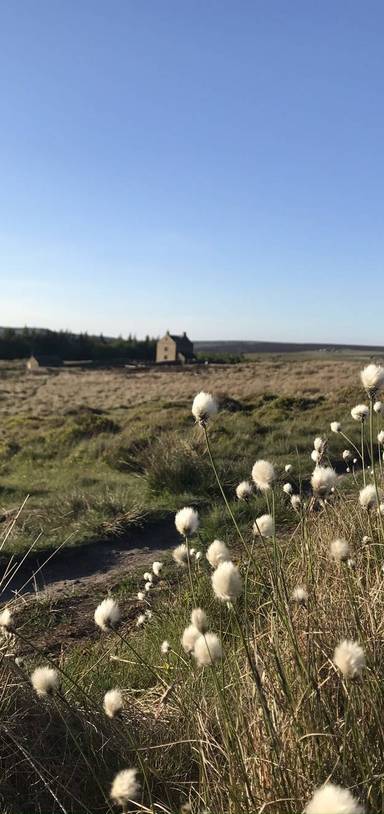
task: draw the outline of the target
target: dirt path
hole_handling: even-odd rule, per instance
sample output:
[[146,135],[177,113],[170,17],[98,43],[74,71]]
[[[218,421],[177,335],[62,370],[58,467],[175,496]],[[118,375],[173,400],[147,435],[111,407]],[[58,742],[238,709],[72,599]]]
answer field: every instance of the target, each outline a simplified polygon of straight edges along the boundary
[[[126,537],[112,543],[96,542],[72,548],[64,548],[53,555],[49,552],[41,552],[37,555],[31,555],[16,569],[14,574],[4,580],[1,600],[6,601],[13,596],[15,591],[25,594],[42,593],[53,598],[85,591],[92,586],[101,590],[131,575],[141,568],[145,569],[153,560],[158,559],[169,549],[178,544],[179,540],[172,516],[152,526],[134,530]],[[7,565],[5,560],[0,566],[2,573]]]

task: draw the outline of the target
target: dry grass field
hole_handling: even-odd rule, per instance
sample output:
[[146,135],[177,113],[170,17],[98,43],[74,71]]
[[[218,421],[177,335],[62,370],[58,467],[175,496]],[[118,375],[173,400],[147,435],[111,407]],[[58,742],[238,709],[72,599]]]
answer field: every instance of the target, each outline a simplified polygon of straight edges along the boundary
[[52,370],[48,372],[27,373],[22,363],[1,363],[0,368],[0,413],[5,416],[26,415],[35,417],[64,413],[77,407],[86,406],[95,409],[116,410],[158,400],[172,402],[190,400],[200,389],[212,392],[226,392],[236,399],[251,399],[255,396],[265,393],[293,396],[312,396],[318,394],[331,396],[344,388],[350,388],[364,358],[363,354],[356,355],[340,354],[302,354],[268,355],[264,354],[250,363],[227,365],[201,365],[182,368],[116,369],[102,369],[90,370],[75,368]]
[[[104,814],[115,811],[155,814],[326,814],[374,814],[383,810],[384,786],[382,768],[383,585],[384,513],[378,505],[383,490],[382,443],[376,436],[383,427],[382,409],[374,410],[375,392],[370,392],[369,420],[353,421],[350,411],[354,404],[369,401],[357,375],[362,363],[356,358],[264,358],[253,363],[228,367],[164,371],[61,371],[28,378],[19,367],[3,370],[3,413],[0,482],[3,505],[2,615],[0,619],[0,734],[2,741],[0,803],[2,814]],[[54,595],[8,591],[13,572],[31,545],[40,563],[47,552],[70,579],[65,592]],[[192,395],[204,388],[219,394],[219,413],[194,422],[191,412]],[[356,461],[347,466],[341,452],[351,444]],[[237,484],[248,479],[247,499],[238,499]],[[85,577],[81,592],[71,570],[78,568]],[[20,517],[16,512],[28,492],[30,497]],[[29,391],[32,413],[21,395]],[[148,559],[142,556],[141,546],[148,546]],[[188,505],[176,522],[173,514]],[[331,432],[330,421],[342,422]],[[114,556],[129,551],[129,559]]]
[[[234,489],[238,477],[246,476],[253,455],[272,455],[277,464],[293,453],[300,462],[303,478],[309,474],[311,464],[306,450],[310,438],[343,410],[350,425],[354,424],[348,414],[349,400],[353,398],[358,371],[364,360],[362,354],[305,354],[261,355],[250,362],[230,365],[203,365],[180,368],[95,369],[65,368],[28,373],[23,362],[3,362],[0,367],[0,507],[4,523],[14,516],[21,504],[28,499],[16,529],[4,548],[14,553],[25,551],[31,544],[37,550],[108,540],[136,548],[132,533],[136,526],[161,521],[186,501],[201,505],[207,501],[207,490],[212,490],[206,458],[200,463],[201,445],[189,408],[193,396],[202,389],[217,395],[222,408],[214,429],[219,466],[227,488]],[[150,547],[156,547],[156,541],[149,540]]]

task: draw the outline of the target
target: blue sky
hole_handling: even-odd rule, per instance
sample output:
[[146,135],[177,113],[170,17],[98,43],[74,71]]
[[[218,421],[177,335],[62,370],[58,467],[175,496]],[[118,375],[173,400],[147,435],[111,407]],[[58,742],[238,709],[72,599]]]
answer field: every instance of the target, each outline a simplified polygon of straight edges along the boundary
[[122,335],[186,331],[195,339],[270,339],[383,343],[384,177],[384,3],[374,0],[301,0],[0,0],[0,325],[33,325]]

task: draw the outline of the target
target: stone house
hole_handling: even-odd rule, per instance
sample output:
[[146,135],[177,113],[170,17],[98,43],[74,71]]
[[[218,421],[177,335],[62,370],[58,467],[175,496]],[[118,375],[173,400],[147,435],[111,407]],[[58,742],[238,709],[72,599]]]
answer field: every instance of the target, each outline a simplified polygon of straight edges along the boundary
[[183,364],[194,360],[194,352],[193,343],[190,341],[185,332],[181,336],[171,335],[168,331],[165,336],[158,340],[156,348],[156,363],[178,363]]

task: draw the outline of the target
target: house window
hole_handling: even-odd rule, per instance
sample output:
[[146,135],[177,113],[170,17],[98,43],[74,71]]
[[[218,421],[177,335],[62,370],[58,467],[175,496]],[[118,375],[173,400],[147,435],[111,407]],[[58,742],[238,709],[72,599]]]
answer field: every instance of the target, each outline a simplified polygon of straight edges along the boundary
[[164,360],[166,360],[168,358],[167,353],[164,353]]

